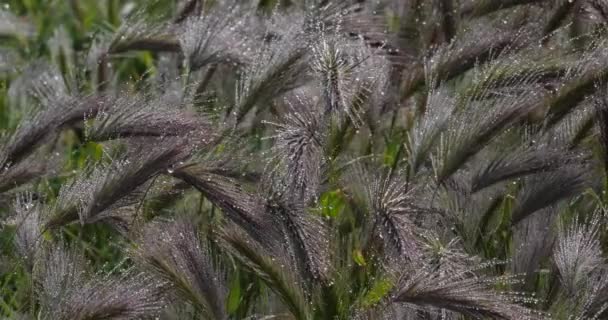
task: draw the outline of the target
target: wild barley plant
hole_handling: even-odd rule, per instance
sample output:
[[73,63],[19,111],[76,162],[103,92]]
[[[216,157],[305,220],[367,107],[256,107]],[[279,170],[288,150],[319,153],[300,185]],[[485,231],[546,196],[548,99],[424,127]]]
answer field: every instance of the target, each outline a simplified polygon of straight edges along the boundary
[[8,319],[603,319],[608,317],[608,265],[605,260],[608,153],[608,57],[605,51],[608,0],[519,1],[491,0],[260,1],[82,1],[8,1],[0,12],[0,122],[2,126],[0,200],[3,211],[0,312]]

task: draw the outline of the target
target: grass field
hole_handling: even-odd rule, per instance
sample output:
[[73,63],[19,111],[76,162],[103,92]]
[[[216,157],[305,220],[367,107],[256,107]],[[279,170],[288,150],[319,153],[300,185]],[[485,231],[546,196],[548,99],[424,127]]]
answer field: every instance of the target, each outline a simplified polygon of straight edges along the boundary
[[608,160],[608,0],[260,0],[0,0],[0,319],[96,320],[117,319],[295,319],[299,320],[382,319],[538,319],[577,320],[608,319],[607,204]]

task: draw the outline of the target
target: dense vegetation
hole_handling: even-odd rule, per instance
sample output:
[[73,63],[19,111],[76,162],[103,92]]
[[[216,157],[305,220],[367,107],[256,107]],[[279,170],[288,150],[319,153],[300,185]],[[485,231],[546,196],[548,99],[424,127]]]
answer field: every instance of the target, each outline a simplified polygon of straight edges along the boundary
[[608,201],[608,0],[250,0],[1,0],[0,15],[0,254],[0,318],[65,320],[132,319],[551,319],[563,320],[608,319],[608,215],[605,207]]

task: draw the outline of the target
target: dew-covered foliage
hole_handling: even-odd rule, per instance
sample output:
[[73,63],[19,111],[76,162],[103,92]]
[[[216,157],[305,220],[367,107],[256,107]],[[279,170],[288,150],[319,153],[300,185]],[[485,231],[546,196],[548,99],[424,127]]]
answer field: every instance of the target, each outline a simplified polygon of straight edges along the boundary
[[96,320],[121,319],[291,319],[302,320],[459,319],[568,320],[608,319],[608,0],[151,0],[0,0],[0,319]]

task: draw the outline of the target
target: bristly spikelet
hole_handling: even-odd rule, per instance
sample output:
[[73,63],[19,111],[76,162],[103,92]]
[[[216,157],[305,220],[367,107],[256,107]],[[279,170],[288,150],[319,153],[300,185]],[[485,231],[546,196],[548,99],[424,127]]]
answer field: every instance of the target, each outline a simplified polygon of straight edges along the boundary
[[338,35],[329,35],[320,30],[320,42],[312,47],[311,68],[319,83],[322,94],[321,98],[323,102],[325,115],[341,121],[348,117],[355,126],[361,125],[363,121],[363,116],[366,112],[365,103],[376,88],[381,88],[388,71],[386,62],[363,44],[361,40],[347,40]]
[[71,184],[63,187],[55,204],[50,210],[50,215],[46,223],[46,227],[58,227],[79,220],[81,224],[93,223],[111,217],[110,221],[120,222],[119,229],[125,228],[123,224],[129,222],[127,217],[116,216],[117,212],[123,214],[129,211],[117,210],[132,204],[134,200],[133,195],[143,185],[160,172],[169,168],[187,156],[189,151],[182,140],[168,138],[164,140],[158,140],[155,146],[149,143],[137,144],[132,145],[123,159],[114,161],[108,165],[100,165],[76,178]]
[[554,141],[558,145],[566,145],[571,150],[577,147],[590,133],[593,129],[595,120],[600,120],[602,117],[595,117],[594,108],[590,105],[582,103],[578,110],[574,110],[552,129],[547,131],[546,138]]
[[442,132],[447,129],[448,121],[455,108],[455,98],[440,90],[429,91],[426,105],[424,109],[425,113],[420,115],[417,120],[413,125],[407,139],[406,146],[408,157],[410,175],[413,176],[425,166],[429,166],[431,163],[424,163],[428,160],[428,156],[440,137]]
[[219,4],[199,16],[192,16],[186,19],[178,28],[178,37],[181,48],[187,60],[189,68],[194,71],[206,66],[221,63],[239,65],[256,62],[247,60],[254,44],[244,33],[251,31],[246,28],[251,27],[245,17],[247,4],[234,4],[232,0],[226,3]]
[[[408,98],[424,85],[428,87],[436,86],[443,82],[468,72],[481,62],[497,60],[499,53],[506,54],[518,47],[516,42],[528,41],[526,31],[521,32],[512,29],[502,30],[498,29],[488,30],[487,26],[470,29],[472,30],[455,39],[451,43],[442,45],[430,52],[430,56],[425,57],[423,61],[412,65],[403,83],[402,98]],[[431,79],[426,75],[432,74]]]
[[415,265],[404,271],[403,275],[392,296],[393,302],[404,303],[406,307],[417,309],[446,310],[474,318],[479,319],[488,317],[494,319],[545,319],[544,315],[534,310],[523,307],[518,304],[523,301],[535,302],[516,292],[504,292],[496,291],[493,287],[498,284],[511,285],[519,281],[513,276],[496,277],[477,274],[488,268],[491,268],[498,264],[490,262],[481,264],[477,263],[473,266],[459,263],[445,270],[444,264],[427,264],[417,267]]
[[196,225],[197,221],[191,218],[181,217],[171,222],[161,222],[151,223],[144,231],[140,241],[140,245],[135,254],[136,258],[145,266],[149,268],[159,276],[169,282],[179,297],[185,299],[203,313],[206,319],[212,319],[223,320],[227,318],[224,302],[227,296],[227,289],[224,282],[224,275],[212,261],[204,236]]
[[604,257],[602,257],[601,244],[599,240],[599,229],[601,225],[600,215],[596,213],[589,221],[580,221],[577,218],[570,227],[560,224],[559,236],[556,245],[554,253],[554,260],[560,274],[560,279],[564,287],[569,293],[574,294],[581,288],[583,283],[587,282],[589,275],[603,268]]
[[232,114],[237,124],[255,107],[264,103],[268,103],[288,92],[300,86],[307,78],[305,73],[308,41],[302,41],[302,31],[297,24],[286,25],[279,35],[269,34],[269,25],[261,29],[266,36],[273,38],[264,41],[256,47],[247,47],[246,53],[249,57],[250,63],[243,66],[239,69],[235,97],[235,106]]
[[413,222],[419,214],[424,214],[422,209],[417,207],[414,202],[414,198],[412,190],[407,190],[407,183],[396,174],[389,173],[385,175],[376,177],[375,181],[371,181],[367,186],[371,204],[375,216],[373,224],[377,230],[373,230],[377,237],[383,240],[386,250],[385,254],[390,258],[403,259],[417,259],[419,252],[417,235],[419,234],[418,228]]
[[132,269],[125,270],[119,275],[93,275],[87,272],[87,266],[83,256],[73,249],[60,244],[55,244],[56,248],[47,249],[40,265],[36,266],[35,281],[37,301],[40,305],[39,319],[71,320],[108,319],[126,320],[154,316],[163,308],[165,301],[163,294],[164,284],[151,276]]
[[464,247],[468,250],[475,247],[479,238],[485,232],[479,227],[485,223],[485,219],[495,211],[497,207],[503,202],[505,197],[504,190],[501,186],[495,186],[472,193],[469,188],[468,184],[469,180],[466,174],[453,176],[444,188],[437,189],[437,202],[441,204],[437,208],[448,218],[446,222],[446,227],[450,228],[450,231],[444,229],[444,234],[449,234],[453,235],[455,231],[461,238]]
[[[399,173],[388,170],[378,172],[359,166],[349,174],[353,177],[349,182],[355,190],[362,194],[366,202],[369,215],[366,225],[369,236],[369,241],[379,241],[388,269],[397,268],[405,262],[418,260],[421,256],[420,237],[421,229],[413,222],[421,216],[427,214],[425,209],[417,205],[414,190],[410,189],[404,176]],[[373,243],[369,243],[368,246],[373,247]]]
[[11,224],[16,228],[14,240],[15,247],[18,253],[24,261],[29,271],[33,268],[37,252],[40,246],[41,238],[41,219],[40,215],[41,205],[35,202],[31,193],[25,193],[17,196],[13,206],[14,214],[11,219]]
[[[453,174],[464,167],[470,160],[488,145],[492,143],[498,136],[512,127],[521,123],[539,101],[539,97],[535,94],[527,91],[511,92],[508,86],[495,89],[494,85],[501,83],[501,75],[510,70],[509,60],[505,59],[474,73],[471,82],[466,84],[453,101],[454,105],[452,114],[438,139],[436,154],[432,157],[436,180],[440,185]],[[523,85],[536,82],[538,75],[534,73],[522,79],[513,80],[519,85]]]
[[608,288],[608,271],[601,248],[600,237],[602,221],[606,218],[601,210],[591,214],[587,219],[575,218],[569,226],[560,223],[558,239],[553,254],[554,262],[559,274],[559,278],[562,286],[559,296],[552,307],[554,314],[563,314],[565,310],[571,319],[591,319],[596,320],[605,318],[608,307],[608,300],[604,294]]
[[300,278],[304,281],[303,286],[309,289],[316,283],[329,283],[333,269],[330,263],[330,244],[331,228],[322,217],[307,210],[301,199],[293,198],[290,194],[270,195],[266,203],[265,210],[269,212],[274,222],[281,230],[284,241],[280,250],[271,254],[282,257],[285,261],[291,261],[300,274]]
[[562,166],[566,165],[570,162],[575,162],[578,155],[568,150],[563,150],[541,143],[530,146],[524,146],[512,151],[505,155],[503,151],[498,152],[490,159],[481,163],[479,167],[472,177],[471,186],[474,192],[499,182],[511,179],[523,177],[537,173],[547,172],[557,170]]
[[265,250],[259,246],[257,242],[249,237],[238,229],[229,225],[219,232],[218,236],[222,240],[221,244],[225,250],[241,261],[247,268],[259,276],[277,295],[282,300],[286,307],[295,318],[300,319],[309,319],[311,316],[310,306],[302,286],[306,284],[299,273],[294,273],[292,267],[284,255],[275,256],[272,252]]
[[142,17],[141,12],[137,12],[128,18],[116,31],[107,46],[107,50],[104,54],[117,54],[133,50],[150,50],[156,52],[162,52],[164,51],[175,52],[179,51],[179,45],[173,34],[172,26],[164,23],[151,22]]
[[45,247],[41,258],[35,266],[33,275],[34,285],[36,289],[36,299],[40,306],[40,314],[45,315],[48,320],[55,314],[59,317],[60,310],[65,309],[70,305],[65,302],[83,283],[86,275],[86,262],[83,256],[78,254],[75,250],[71,250],[65,245],[60,243],[46,248]]
[[187,110],[184,104],[170,105],[165,96],[157,97],[149,97],[137,94],[124,94],[115,99],[97,112],[95,117],[90,124],[85,127],[85,133],[88,139],[94,141],[100,141],[123,138],[142,137],[183,137],[191,134],[199,136],[199,140],[209,139],[209,135],[206,129],[207,124],[196,114]]
[[556,239],[555,225],[557,209],[556,207],[549,207],[542,210],[537,214],[530,217],[521,223],[513,233],[513,243],[514,251],[510,265],[513,273],[523,275],[525,281],[520,284],[521,288],[528,289],[542,267],[551,257],[552,252]]
[[226,218],[232,223],[248,233],[249,236],[257,241],[266,249],[271,250],[281,244],[278,241],[280,235],[277,227],[269,214],[265,209],[265,200],[260,194],[248,190],[245,185],[238,180],[212,167],[207,167],[204,163],[200,164],[194,164],[186,165],[176,168],[172,174],[175,177],[181,179],[194,187],[202,193],[206,199],[222,210]]
[[276,168],[271,171],[279,176],[278,180],[282,180],[288,193],[307,204],[315,200],[319,191],[323,169],[325,163],[324,148],[326,136],[325,127],[322,122],[317,105],[311,100],[299,94],[295,94],[292,99],[288,99],[286,109],[281,122],[265,122],[275,127],[275,134],[269,137],[275,141],[272,148],[274,157],[270,162],[276,162]]
[[0,192],[6,192],[43,177],[49,173],[54,173],[55,167],[59,160],[58,157],[52,157],[43,162],[38,156],[44,152],[38,152],[40,153],[35,153],[15,164],[7,167],[0,171]]
[[560,201],[576,195],[589,185],[590,174],[589,167],[582,165],[572,165],[563,167],[559,170],[537,174],[524,180],[523,184],[516,197],[511,220],[514,225],[537,211]]
[[8,94],[18,100],[11,103],[17,105],[24,103],[25,112],[16,129],[2,146],[0,157],[0,167],[6,168],[17,163],[31,153],[60,127],[64,125],[66,121],[78,108],[72,99],[61,74],[57,68],[45,66],[40,61],[28,67],[20,80],[12,84]]

